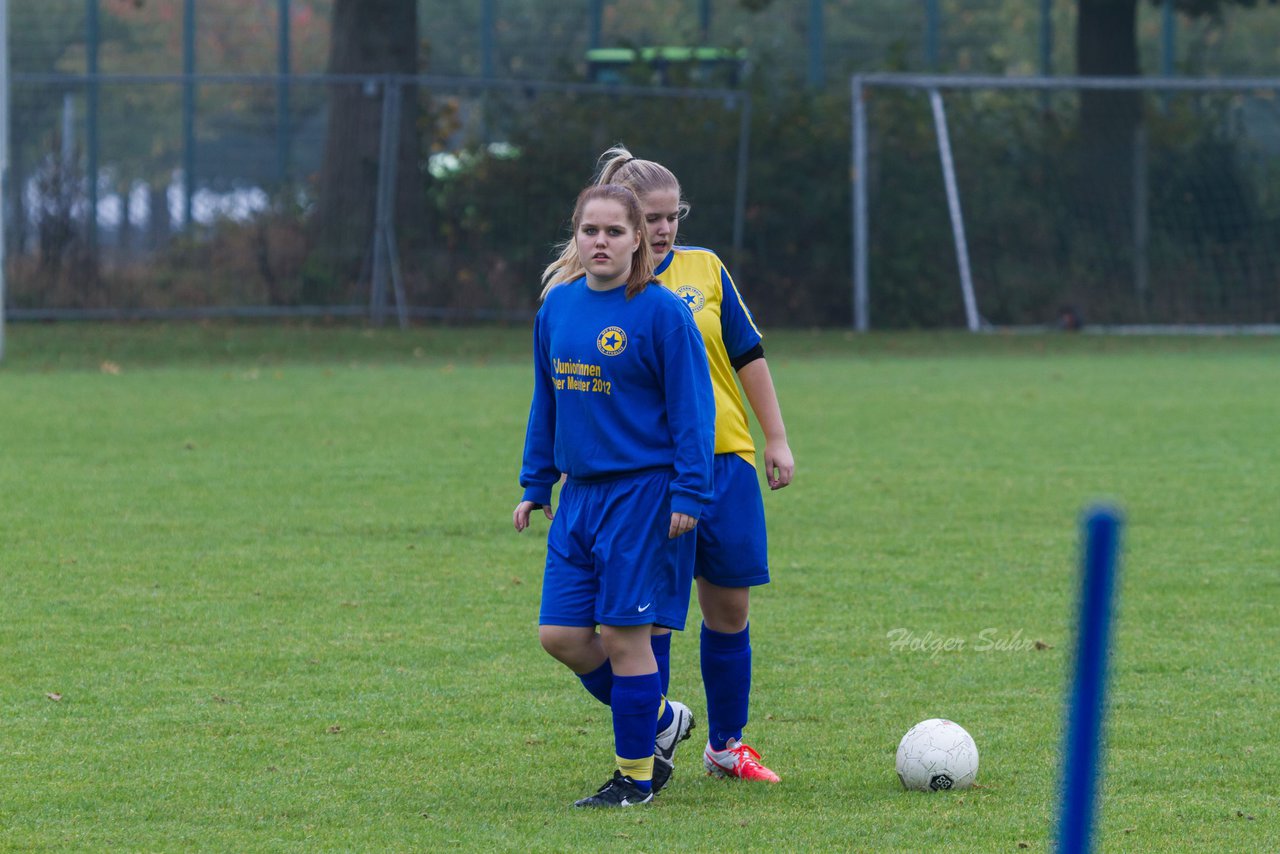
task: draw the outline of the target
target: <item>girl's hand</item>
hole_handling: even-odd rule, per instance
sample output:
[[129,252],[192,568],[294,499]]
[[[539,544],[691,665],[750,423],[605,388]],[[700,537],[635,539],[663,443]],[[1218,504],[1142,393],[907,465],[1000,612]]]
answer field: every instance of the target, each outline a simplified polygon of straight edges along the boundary
[[552,520],[554,516],[552,509],[550,505],[542,505],[526,500],[519,503],[516,507],[513,513],[513,524],[517,533],[521,532],[529,526],[531,512],[540,507],[542,508],[545,516],[548,520]]
[[669,539],[673,539],[677,537],[692,531],[697,524],[698,519],[682,513],[673,512],[671,515],[671,520],[669,532]]
[[765,471],[770,490],[777,490],[785,487],[792,482],[795,466],[793,457],[787,442],[785,440],[771,443],[767,442],[764,453]]

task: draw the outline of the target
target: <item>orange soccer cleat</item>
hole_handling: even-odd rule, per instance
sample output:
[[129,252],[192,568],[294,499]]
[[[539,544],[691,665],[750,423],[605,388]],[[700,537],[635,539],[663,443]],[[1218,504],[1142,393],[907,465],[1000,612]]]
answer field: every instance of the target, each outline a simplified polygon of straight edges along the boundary
[[744,743],[731,740],[722,751],[713,751],[709,744],[704,753],[704,765],[709,775],[722,777],[778,783],[780,779],[778,775],[761,763],[759,753]]

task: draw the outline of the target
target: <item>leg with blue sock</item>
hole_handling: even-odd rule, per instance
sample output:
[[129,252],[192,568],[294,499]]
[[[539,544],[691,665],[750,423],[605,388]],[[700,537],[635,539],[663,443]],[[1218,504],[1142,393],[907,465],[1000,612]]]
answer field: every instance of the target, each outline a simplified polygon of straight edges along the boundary
[[650,802],[653,797],[653,782],[655,725],[660,698],[660,679],[656,672],[642,675],[614,676],[611,703],[614,736],[616,769],[612,777],[595,794],[574,802],[576,807],[628,807]]
[[614,679],[611,663],[607,657],[598,668],[587,673],[576,674],[583,685],[590,694],[605,705],[611,705]]
[[[692,713],[681,703],[667,701],[663,693],[659,695],[652,775],[652,790],[655,794],[664,787],[671,777],[674,766],[674,754],[679,743],[688,739],[694,724]],[[606,658],[599,665],[584,673],[574,672],[585,689],[600,702],[609,706],[614,705],[613,692],[616,678],[610,660]],[[658,669],[659,684],[665,684],[669,670],[671,636],[669,632],[650,636],[650,643]],[[580,666],[590,666],[587,655],[580,655],[573,661]]]
[[670,664],[671,632],[667,631],[651,635],[651,644],[663,689],[663,696],[658,715],[653,774],[653,791],[655,795],[664,788],[671,778],[674,770],[674,757],[678,745],[689,738],[690,733],[694,727],[694,719],[691,711],[684,704],[666,699],[670,674]]
[[653,798],[653,775],[657,720],[662,699],[661,682],[652,653],[648,626],[601,626],[601,635],[613,672],[610,699],[614,736],[616,769],[612,777],[595,794],[574,802],[577,807],[624,807],[647,803]]
[[[576,674],[586,690],[604,705],[611,705],[614,679],[611,663],[607,658],[597,668],[586,673]],[[669,679],[671,633],[651,634],[651,644],[658,669],[661,687],[661,694],[665,699]],[[673,721],[673,711],[670,704],[663,702],[660,707],[657,723],[657,730],[661,732],[669,728]]]
[[669,695],[670,673],[670,654],[672,633],[668,630],[661,633],[651,634],[650,641],[661,682],[661,689],[664,696]]
[[[586,690],[604,705],[612,705],[612,692],[615,679],[610,661],[606,659],[599,667],[587,673],[576,674]],[[660,704],[657,721],[657,731],[662,732],[670,727],[674,718],[672,706],[665,701],[665,692],[663,692],[663,700]],[[670,635],[665,635],[667,642],[666,646],[669,652]],[[661,670],[658,675],[661,681]]]
[[620,772],[631,779],[642,791],[649,792],[651,788],[657,713],[661,700],[659,677],[656,672],[651,674],[619,677],[615,675],[612,702],[616,760]]
[[701,664],[707,699],[709,740],[704,756],[704,764],[709,774],[714,776],[779,783],[779,776],[761,763],[759,753],[742,741],[742,731],[747,722],[751,683],[751,653],[749,625],[737,633],[722,633],[709,629],[704,623],[701,638]]
[[747,724],[752,671],[749,626],[740,632],[728,634],[711,630],[703,623],[701,630],[701,666],[707,701],[708,740],[711,748],[716,751],[724,750],[730,740],[741,741],[743,727]]

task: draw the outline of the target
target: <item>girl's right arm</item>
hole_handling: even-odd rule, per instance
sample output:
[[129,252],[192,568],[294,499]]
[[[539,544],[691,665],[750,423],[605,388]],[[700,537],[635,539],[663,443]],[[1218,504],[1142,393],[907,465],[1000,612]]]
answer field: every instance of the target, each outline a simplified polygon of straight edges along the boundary
[[520,483],[525,489],[521,504],[528,503],[546,507],[549,519],[552,486],[559,481],[561,474],[555,463],[556,402],[547,335],[544,303],[535,320],[534,331],[534,386],[526,432]]

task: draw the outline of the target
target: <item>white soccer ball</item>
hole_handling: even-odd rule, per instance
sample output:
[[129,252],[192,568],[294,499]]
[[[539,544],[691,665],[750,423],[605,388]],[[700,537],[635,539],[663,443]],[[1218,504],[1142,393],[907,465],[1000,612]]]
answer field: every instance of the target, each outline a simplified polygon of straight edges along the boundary
[[950,720],[934,718],[915,724],[903,737],[896,752],[896,771],[905,790],[932,791],[967,788],[975,782],[979,763],[979,756],[975,742],[965,729]]

